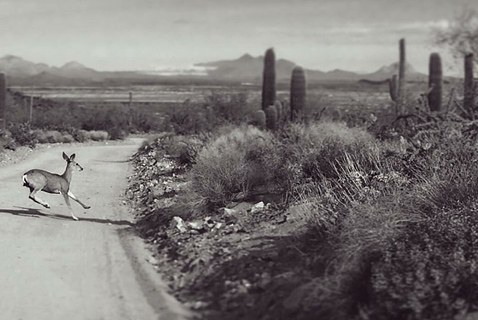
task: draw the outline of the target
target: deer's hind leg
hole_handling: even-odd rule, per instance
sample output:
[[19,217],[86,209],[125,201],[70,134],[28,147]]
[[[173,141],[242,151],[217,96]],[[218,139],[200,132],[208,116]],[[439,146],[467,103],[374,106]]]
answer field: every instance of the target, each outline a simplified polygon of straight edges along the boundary
[[50,206],[49,204],[38,197],[35,195],[42,189],[35,189],[31,187],[30,188],[30,193],[29,198],[35,202],[45,207],[46,208],[50,208]]

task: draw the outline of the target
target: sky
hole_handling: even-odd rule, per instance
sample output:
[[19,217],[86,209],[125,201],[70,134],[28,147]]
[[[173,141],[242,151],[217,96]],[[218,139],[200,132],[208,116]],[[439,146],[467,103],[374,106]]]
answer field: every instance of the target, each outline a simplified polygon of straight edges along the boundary
[[407,45],[407,59],[418,71],[427,72],[429,53],[434,52],[442,53],[446,70],[453,62],[446,54],[446,49],[433,47],[431,43],[430,31],[432,27],[444,26],[465,8],[478,8],[478,1],[474,0],[0,0],[0,56],[9,54],[16,55],[28,60],[58,66],[73,60],[95,69],[103,71],[128,70],[160,70],[170,68],[188,68],[196,63],[223,60],[235,59],[246,53],[256,56],[262,55],[267,48],[273,47],[277,58],[286,58],[306,68],[328,71],[336,68],[359,72],[372,72],[384,65],[388,65],[398,60],[398,40],[405,37]]

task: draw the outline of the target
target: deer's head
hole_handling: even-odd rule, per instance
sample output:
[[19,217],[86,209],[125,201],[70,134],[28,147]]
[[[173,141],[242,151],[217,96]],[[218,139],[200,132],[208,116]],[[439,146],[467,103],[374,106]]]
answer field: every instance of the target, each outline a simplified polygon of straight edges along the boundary
[[83,169],[83,167],[75,161],[75,154],[73,154],[69,157],[66,153],[63,152],[63,159],[67,162],[68,166],[73,168],[74,166],[78,171],[82,171]]

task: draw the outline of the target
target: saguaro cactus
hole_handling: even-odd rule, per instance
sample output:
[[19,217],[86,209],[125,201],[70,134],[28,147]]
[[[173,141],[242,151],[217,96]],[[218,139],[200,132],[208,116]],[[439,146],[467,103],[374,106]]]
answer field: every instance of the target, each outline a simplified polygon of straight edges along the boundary
[[1,128],[4,132],[6,129],[6,106],[7,90],[6,77],[4,73],[0,73],[0,118],[2,122],[1,124]]
[[398,77],[395,73],[390,80],[389,83],[389,89],[390,97],[392,101],[397,102],[398,92]]
[[437,53],[433,53],[430,55],[429,66],[429,84],[428,103],[431,111],[440,111],[442,107],[442,90],[443,84],[442,65],[440,55]]
[[283,106],[281,102],[280,101],[276,101],[274,105],[276,109],[277,115],[277,121],[280,122],[282,118],[283,112]]
[[472,119],[474,119],[474,110],[475,106],[474,105],[475,95],[473,62],[473,53],[469,53],[465,55],[464,64],[464,108],[469,114]]
[[303,68],[297,65],[293,70],[291,79],[290,96],[291,121],[295,121],[299,117],[303,110],[305,106],[306,102],[306,81],[305,72]]
[[406,57],[405,42],[405,38],[404,40],[403,38],[399,40],[399,69],[398,82],[399,80],[398,87],[398,95],[397,100],[399,105],[397,111],[401,113],[403,106],[405,98],[405,94],[406,72]]
[[262,92],[262,109],[265,111],[269,105],[274,105],[276,98],[276,82],[275,59],[275,54],[273,48],[271,48],[266,51],[264,59],[263,81]]
[[264,129],[266,126],[266,115],[264,111],[262,110],[257,110],[253,115],[253,124],[260,128],[260,129]]
[[266,117],[266,125],[267,129],[271,130],[275,130],[277,128],[278,116],[277,110],[275,106],[272,105],[268,107],[267,108],[265,113]]

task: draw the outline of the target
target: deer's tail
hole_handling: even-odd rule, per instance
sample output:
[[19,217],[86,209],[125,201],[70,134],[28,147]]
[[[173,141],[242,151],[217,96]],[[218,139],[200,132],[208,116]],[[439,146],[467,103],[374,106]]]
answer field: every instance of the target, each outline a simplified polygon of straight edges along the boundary
[[29,187],[29,184],[27,179],[27,175],[25,174],[22,176],[23,186]]

